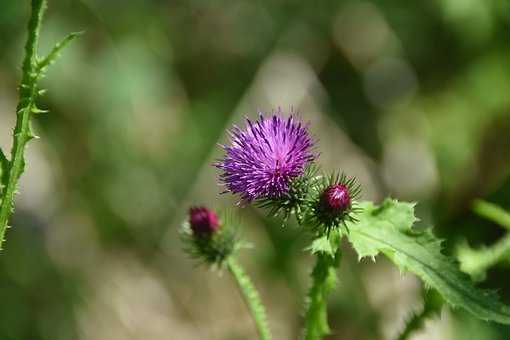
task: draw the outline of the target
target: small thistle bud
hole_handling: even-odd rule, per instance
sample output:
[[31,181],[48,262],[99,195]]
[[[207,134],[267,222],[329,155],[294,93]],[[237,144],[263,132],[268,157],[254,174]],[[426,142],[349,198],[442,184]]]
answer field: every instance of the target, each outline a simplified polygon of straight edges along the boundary
[[189,223],[192,230],[195,236],[209,236],[219,229],[219,225],[217,215],[212,211],[205,207],[191,207],[189,210]]
[[329,208],[333,212],[341,213],[351,208],[351,198],[349,193],[349,189],[346,185],[342,184],[337,184],[329,186],[323,193],[321,198],[325,208]]
[[189,216],[184,222],[180,231],[181,239],[184,245],[184,249],[192,258],[209,265],[214,265],[221,266],[224,261],[238,248],[238,242],[236,236],[236,224],[228,214],[221,214],[220,217],[213,211],[203,206],[196,206],[189,209]]
[[360,193],[360,187],[354,178],[348,178],[344,175],[335,174],[329,177],[325,176],[319,181],[315,187],[315,198],[310,201],[310,208],[307,214],[308,224],[312,224],[319,233],[325,232],[329,235],[330,230],[334,228],[339,228],[343,226],[347,228],[347,222],[356,220],[355,215],[358,210],[355,201]]

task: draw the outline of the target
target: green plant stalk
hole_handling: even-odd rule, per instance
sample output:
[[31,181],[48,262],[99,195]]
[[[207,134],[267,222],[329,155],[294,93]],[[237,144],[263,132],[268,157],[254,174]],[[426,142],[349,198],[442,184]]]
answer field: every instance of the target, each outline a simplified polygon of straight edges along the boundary
[[32,115],[47,112],[36,107],[36,99],[42,91],[38,90],[38,80],[44,76],[45,69],[57,59],[62,49],[68,45],[79,33],[71,33],[60,42],[56,44],[47,56],[39,60],[37,54],[40,30],[42,19],[47,6],[47,0],[31,0],[31,14],[27,28],[28,36],[25,48],[25,55],[22,64],[22,76],[19,88],[19,98],[16,110],[16,124],[13,133],[13,138],[10,161],[0,149],[0,187],[2,196],[0,206],[0,250],[4,241],[9,219],[14,209],[14,196],[16,192],[19,179],[25,168],[24,152],[28,141],[35,138],[30,125]]
[[8,221],[13,210],[13,199],[16,191],[19,178],[24,169],[25,164],[24,159],[24,152],[26,144],[30,139],[34,138],[30,128],[30,119],[32,114],[36,109],[35,101],[38,93],[37,86],[37,82],[41,73],[36,71],[37,65],[37,57],[36,53],[38,44],[41,22],[46,6],[46,0],[32,0],[32,11],[28,26],[28,38],[25,47],[25,55],[22,67],[22,75],[21,84],[19,88],[19,101],[16,109],[17,113],[16,124],[13,135],[13,142],[10,161],[6,161],[8,169],[4,169],[4,187],[0,209],[0,249],[4,240]]
[[[472,249],[467,246],[459,248],[458,255],[461,261],[461,269],[477,280],[483,279],[487,270],[497,264],[501,262],[510,260],[510,231],[505,236],[492,245],[487,247],[483,247],[479,249]],[[510,230],[510,214],[502,208],[492,203],[481,200],[476,200],[473,205],[473,211],[482,217],[486,218],[498,224],[506,229]]]
[[307,310],[305,316],[305,332],[304,336],[305,340],[318,340],[330,333],[327,317],[327,299],[330,292],[336,285],[336,271],[339,265],[341,256],[339,249],[334,257],[325,253],[317,253],[316,258],[316,263],[312,272],[312,285],[308,293]]
[[461,266],[462,270],[476,278],[483,278],[483,275],[488,269],[501,262],[510,260],[510,232],[492,246],[479,249],[474,249],[470,251],[472,260],[461,262]]
[[239,263],[231,256],[226,261],[227,268],[233,276],[242,294],[242,296],[248,308],[255,323],[259,336],[261,340],[270,340],[271,338],[265,309],[261,302],[259,295],[253,284]]
[[400,335],[398,336],[397,340],[407,340],[412,333],[418,330],[423,328],[425,321],[433,315],[433,311],[429,309],[424,307],[419,313],[413,314],[411,318],[407,321],[404,329]]
[[441,297],[437,291],[433,290],[429,290],[424,292],[423,296],[424,304],[421,312],[415,313],[407,320],[403,330],[396,339],[399,340],[405,340],[409,339],[410,335],[416,331],[423,328],[426,320],[431,318],[439,314],[443,305],[443,301]]
[[510,213],[506,211],[502,208],[494,204],[481,200],[476,200],[473,205],[473,211],[479,215],[488,219],[498,224],[508,230],[510,230]]

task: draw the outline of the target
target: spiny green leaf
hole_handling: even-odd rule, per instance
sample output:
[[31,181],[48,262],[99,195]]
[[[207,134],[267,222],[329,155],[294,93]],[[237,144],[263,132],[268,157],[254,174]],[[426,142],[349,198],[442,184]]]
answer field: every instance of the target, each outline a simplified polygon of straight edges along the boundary
[[333,255],[334,253],[332,246],[326,235],[323,236],[318,238],[313,241],[311,245],[306,250],[310,250],[312,254],[323,253],[330,254],[328,255]]
[[61,41],[57,43],[46,57],[41,60],[37,63],[37,70],[39,75],[60,56],[60,52],[73,40],[84,32],[74,32],[69,34]]
[[389,199],[383,202],[374,212],[380,219],[385,220],[392,223],[393,227],[405,233],[413,232],[412,225],[419,220],[415,217],[414,212],[415,203],[401,202],[397,205],[393,203],[396,201]]
[[314,240],[310,246],[305,249],[308,250],[313,254],[318,254],[322,253],[334,257],[340,245],[341,237],[339,229],[331,231],[329,236],[325,235],[319,237]]
[[412,272],[422,279],[427,287],[431,287],[437,290],[452,307],[461,307],[481,319],[510,324],[510,307],[500,302],[494,292],[475,288],[468,276],[460,271],[456,262],[452,259],[442,254],[441,241],[434,237],[429,229],[420,232],[413,229],[414,215],[409,213],[412,208],[408,203],[401,203],[395,200],[388,200],[378,207],[369,202],[359,204],[364,211],[357,216],[359,223],[349,223],[350,233],[346,235],[361,259],[368,256],[373,258],[381,252],[398,266],[402,272]]

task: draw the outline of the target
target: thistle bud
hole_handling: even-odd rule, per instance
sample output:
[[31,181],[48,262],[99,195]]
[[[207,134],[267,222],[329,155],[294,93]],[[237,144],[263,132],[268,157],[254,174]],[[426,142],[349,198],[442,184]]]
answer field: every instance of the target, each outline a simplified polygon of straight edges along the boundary
[[193,207],[189,209],[189,220],[190,226],[192,231],[195,236],[209,236],[218,230],[219,226],[217,215],[212,211],[205,207]]
[[321,198],[325,208],[329,208],[333,212],[337,213],[341,213],[351,208],[351,198],[349,193],[349,189],[346,185],[342,184],[335,184],[326,188],[322,195],[322,198]]
[[184,249],[192,258],[209,265],[221,265],[230,254],[235,251],[237,246],[236,231],[236,225],[228,214],[221,214],[220,217],[213,211],[203,206],[190,207],[188,219],[184,222],[180,231],[181,239],[184,245]]
[[315,227],[318,232],[329,234],[330,230],[339,228],[343,225],[348,232],[347,222],[352,222],[356,220],[355,216],[359,210],[356,203],[356,200],[360,193],[360,187],[354,178],[349,178],[343,174],[334,174],[328,177],[324,176],[316,185],[314,198],[311,202],[311,208],[307,215],[307,223]]

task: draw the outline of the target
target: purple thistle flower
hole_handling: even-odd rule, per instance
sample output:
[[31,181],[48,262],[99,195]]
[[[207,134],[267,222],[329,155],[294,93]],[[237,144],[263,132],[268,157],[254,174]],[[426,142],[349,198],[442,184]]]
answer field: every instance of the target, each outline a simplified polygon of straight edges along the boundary
[[231,140],[230,146],[223,146],[226,152],[224,159],[214,165],[224,171],[220,176],[220,181],[226,186],[227,190],[235,194],[240,194],[242,200],[249,201],[259,198],[277,198],[287,193],[291,180],[303,174],[305,166],[316,158],[311,149],[314,143],[309,134],[306,126],[292,116],[284,118],[280,111],[267,118],[260,114],[258,120],[253,122],[246,118],[246,126],[244,131],[235,125],[229,132]]
[[194,235],[210,235],[214,233],[219,227],[218,219],[216,214],[212,211],[204,207],[191,207],[189,210],[189,222]]

